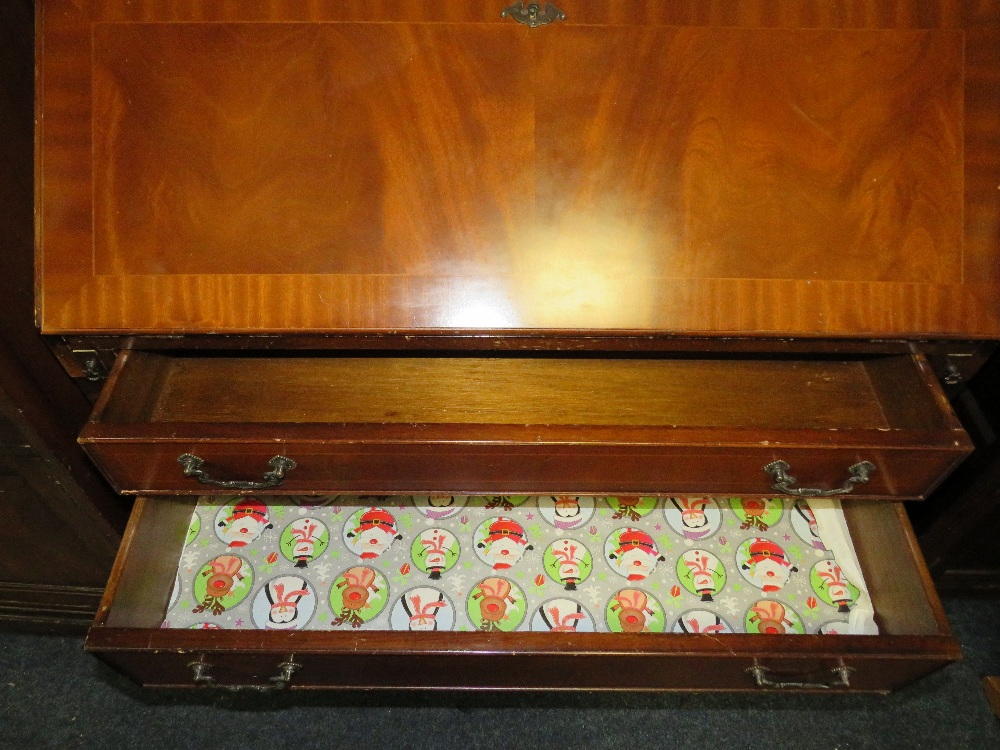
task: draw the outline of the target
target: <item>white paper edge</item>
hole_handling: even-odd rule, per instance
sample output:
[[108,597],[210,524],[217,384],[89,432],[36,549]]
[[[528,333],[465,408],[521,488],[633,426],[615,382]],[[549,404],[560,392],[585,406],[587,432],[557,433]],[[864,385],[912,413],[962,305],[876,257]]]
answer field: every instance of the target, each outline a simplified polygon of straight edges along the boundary
[[874,620],[874,610],[868,590],[847,525],[840,501],[834,498],[808,498],[807,502],[816,519],[819,535],[825,547],[831,552],[846,578],[861,592],[851,611],[848,619],[850,635],[878,635],[878,628]]

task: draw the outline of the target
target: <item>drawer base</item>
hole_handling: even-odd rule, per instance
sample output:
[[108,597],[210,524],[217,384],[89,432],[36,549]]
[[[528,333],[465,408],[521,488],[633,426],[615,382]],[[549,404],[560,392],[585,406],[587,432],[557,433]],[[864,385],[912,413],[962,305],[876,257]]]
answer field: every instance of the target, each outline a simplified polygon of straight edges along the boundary
[[[852,502],[843,508],[876,612],[880,635],[727,635],[493,632],[293,631],[172,630],[160,628],[177,568],[173,554],[185,537],[194,499],[176,498],[169,500],[139,499],[100,611],[87,640],[86,648],[142,685],[166,687],[224,686],[258,688],[545,690],[795,690],[884,692],[899,688],[961,658],[961,649],[953,640],[901,505],[878,502]],[[753,667],[765,667],[771,683],[801,683],[787,688],[758,686]],[[835,683],[840,666],[849,669],[848,686],[813,687],[812,683]],[[279,680],[287,664],[297,665],[287,681]]]

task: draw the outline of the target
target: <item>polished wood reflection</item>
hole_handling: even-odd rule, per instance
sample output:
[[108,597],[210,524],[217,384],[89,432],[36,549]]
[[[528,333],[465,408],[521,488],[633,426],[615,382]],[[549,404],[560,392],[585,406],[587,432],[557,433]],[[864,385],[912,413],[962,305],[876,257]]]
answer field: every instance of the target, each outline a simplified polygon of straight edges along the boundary
[[596,331],[803,336],[1000,337],[998,164],[989,154],[1000,133],[1000,112],[989,89],[999,70],[996,2],[960,8],[949,2],[854,2],[823,10],[803,2],[635,3],[566,0],[567,22],[532,31],[468,3],[340,3],[318,8],[278,0],[257,5],[50,0],[42,5],[39,92],[40,321],[49,332]]

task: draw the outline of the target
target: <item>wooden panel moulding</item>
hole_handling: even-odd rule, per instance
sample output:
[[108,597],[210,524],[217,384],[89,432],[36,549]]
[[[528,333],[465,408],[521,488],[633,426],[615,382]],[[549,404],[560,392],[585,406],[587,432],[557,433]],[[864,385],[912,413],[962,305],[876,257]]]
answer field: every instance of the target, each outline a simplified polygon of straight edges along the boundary
[[988,86],[1000,68],[991,26],[998,16],[995,1],[960,10],[951,2],[857,2],[824,11],[799,2],[687,3],[563,1],[567,21],[532,30],[499,16],[500,7],[460,2],[298,5],[116,3],[47,0],[41,4],[38,89],[40,321],[47,332],[184,333],[404,332],[439,336],[458,331],[837,337],[1000,338],[996,187],[1000,170],[989,154],[1000,128]]

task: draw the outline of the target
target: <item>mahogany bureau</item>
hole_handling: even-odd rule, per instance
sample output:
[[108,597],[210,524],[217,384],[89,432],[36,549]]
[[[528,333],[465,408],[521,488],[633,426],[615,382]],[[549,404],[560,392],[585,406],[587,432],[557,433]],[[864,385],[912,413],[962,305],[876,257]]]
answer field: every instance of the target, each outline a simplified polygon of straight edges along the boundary
[[[560,0],[553,4],[448,0],[40,0],[37,17],[37,321],[56,347],[89,351],[89,367],[114,363],[81,442],[117,490],[139,496],[87,648],[145,685],[293,687],[892,690],[960,657],[900,502],[923,499],[973,448],[940,384],[971,375],[1000,330],[1000,1]],[[160,629],[191,510],[199,494],[252,492],[262,475],[275,495],[544,494],[773,497],[782,492],[839,492],[876,612],[878,636],[435,632],[286,632]],[[206,478],[244,482],[235,489],[203,484]]]

